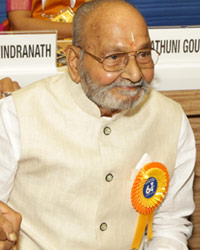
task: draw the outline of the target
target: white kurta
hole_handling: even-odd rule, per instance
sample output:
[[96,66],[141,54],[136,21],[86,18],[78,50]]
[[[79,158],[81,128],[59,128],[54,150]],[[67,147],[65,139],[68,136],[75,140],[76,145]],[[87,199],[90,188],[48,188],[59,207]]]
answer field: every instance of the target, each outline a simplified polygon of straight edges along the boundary
[[[51,124],[48,129],[45,124],[51,123],[51,119],[52,113],[47,114],[48,106],[40,108],[36,113],[45,110],[40,119],[41,123],[34,119],[34,109],[27,118],[27,113],[22,119],[26,122],[32,120],[31,137],[24,143],[24,137],[28,132],[22,132],[22,143],[19,142],[18,120],[13,103],[12,96],[5,99],[1,105],[2,112],[0,129],[2,130],[0,143],[5,147],[1,147],[2,170],[5,174],[0,184],[4,187],[1,198],[5,200],[12,186],[18,160],[23,161],[29,159],[33,168],[21,173],[27,177],[15,187],[23,185],[28,188],[21,191],[21,201],[16,202],[15,197],[18,191],[14,188],[11,204],[19,210],[25,212],[22,228],[24,234],[32,239],[32,246],[29,250],[38,249],[67,249],[71,250],[96,249],[129,249],[133,237],[132,222],[136,217],[130,203],[130,189],[133,182],[132,178],[136,163],[147,150],[153,160],[160,160],[157,151],[163,156],[164,163],[169,161],[170,153],[165,151],[170,145],[171,134],[168,143],[164,136],[160,141],[165,141],[166,147],[161,144],[161,149],[156,146],[156,150],[152,150],[158,142],[152,140],[152,145],[140,145],[140,141],[134,144],[140,148],[138,152],[136,146],[134,152],[131,138],[139,138],[133,133],[143,134],[145,125],[140,122],[140,116],[133,126],[129,124],[132,114],[123,113],[108,122],[101,118],[95,106],[84,98],[78,86],[71,90],[66,89],[69,93],[63,92],[63,99],[67,94],[69,99],[65,102],[62,98],[56,101],[53,114],[62,101],[65,105],[64,120],[59,122],[60,117],[57,113],[53,120],[57,121],[58,131],[52,137]],[[195,150],[193,134],[184,114],[182,112],[180,124],[171,124],[169,120],[167,125],[176,127],[180,126],[175,134],[177,140],[175,158],[176,163],[174,174],[171,180],[168,195],[154,218],[154,239],[147,249],[163,249],[164,245],[168,249],[186,249],[186,238],[191,234],[191,226],[185,217],[191,214],[194,208],[192,193],[193,170],[195,155]],[[54,155],[47,155],[45,165],[49,161],[48,165],[38,174],[37,166],[41,165],[34,153],[44,158],[50,145],[39,145],[41,139],[32,132],[37,128],[40,133],[43,128],[42,140],[50,140],[52,145],[61,142],[66,145],[66,152],[71,155],[63,158],[64,149],[54,147],[56,157],[61,157],[54,163]],[[156,124],[161,125],[155,118],[153,114],[149,114],[149,117],[142,117],[149,127]],[[41,216],[36,213],[43,201],[37,202],[37,198],[41,199],[46,198],[53,203],[41,205],[45,210]],[[160,133],[167,130],[158,126],[156,133],[150,130],[146,135],[153,134]],[[63,211],[65,203],[56,204],[63,198],[69,202],[67,209]],[[30,176],[36,178],[34,184],[38,182],[38,187],[32,188]],[[105,136],[103,132],[105,127],[111,128],[111,134]],[[34,229],[28,227],[36,219],[40,220]],[[65,248],[55,246],[60,235],[62,244]],[[50,189],[61,184],[59,194]],[[54,238],[48,238],[54,228],[58,229]],[[154,93],[154,99],[161,101],[166,99]],[[63,139],[64,125],[70,133],[66,133],[67,140]],[[52,217],[48,217],[51,213],[49,206],[60,213],[54,213]],[[67,222],[63,233],[62,221],[57,224],[57,219]],[[31,106],[37,110],[37,96]],[[108,174],[112,174],[113,179],[109,182],[105,179]],[[100,230],[102,222],[106,223],[105,231]],[[51,228],[44,224],[52,219]],[[28,193],[26,198],[26,190],[32,190],[31,197]],[[46,181],[53,182],[52,186],[46,185]],[[29,200],[28,207],[22,199]],[[33,215],[26,211],[27,207],[32,211]],[[28,220],[28,215],[37,216]],[[50,86],[55,100],[54,89]],[[69,167],[73,158],[73,168]],[[171,165],[169,171],[173,174],[173,169]],[[17,181],[20,180],[18,170]],[[46,177],[44,184],[42,177]],[[55,89],[60,89],[58,84]],[[47,121],[42,118],[47,116]],[[78,120],[74,124],[73,119]],[[19,152],[22,147],[22,154]],[[62,186],[65,181],[65,187]]]

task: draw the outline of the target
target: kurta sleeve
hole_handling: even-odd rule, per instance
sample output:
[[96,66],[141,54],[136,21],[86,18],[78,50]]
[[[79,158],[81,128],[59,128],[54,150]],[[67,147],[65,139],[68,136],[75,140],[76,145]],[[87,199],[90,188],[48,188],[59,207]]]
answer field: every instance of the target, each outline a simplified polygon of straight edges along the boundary
[[187,250],[187,239],[191,236],[192,230],[192,225],[188,218],[193,212],[195,207],[193,197],[193,190],[194,168],[196,156],[196,152],[195,141],[193,133],[190,125],[185,115],[183,115],[182,125],[180,133],[177,151],[177,156],[174,174],[170,182],[168,193],[164,201],[156,212],[154,218],[153,231],[154,237],[150,242],[148,246],[146,243],[145,250],[161,250],[165,249],[174,250]]
[[0,200],[6,202],[7,202],[8,198],[13,186],[19,158],[20,154],[19,128],[18,120],[17,118],[12,96],[8,97],[0,101]]

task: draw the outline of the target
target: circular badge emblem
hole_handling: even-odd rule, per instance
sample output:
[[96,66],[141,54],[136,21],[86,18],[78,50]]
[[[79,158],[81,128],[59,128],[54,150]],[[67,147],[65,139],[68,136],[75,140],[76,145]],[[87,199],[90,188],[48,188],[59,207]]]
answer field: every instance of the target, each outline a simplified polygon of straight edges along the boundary
[[140,213],[140,214],[147,215],[153,213],[153,211],[157,208],[164,198],[167,192],[169,183],[169,175],[166,167],[162,164],[158,162],[153,162],[146,165],[141,169],[137,175],[132,187],[131,196],[131,200],[132,204],[136,211]]
[[157,182],[156,178],[152,177],[150,177],[145,183],[143,189],[143,193],[144,197],[148,199],[149,198],[150,198],[156,193],[157,187]]

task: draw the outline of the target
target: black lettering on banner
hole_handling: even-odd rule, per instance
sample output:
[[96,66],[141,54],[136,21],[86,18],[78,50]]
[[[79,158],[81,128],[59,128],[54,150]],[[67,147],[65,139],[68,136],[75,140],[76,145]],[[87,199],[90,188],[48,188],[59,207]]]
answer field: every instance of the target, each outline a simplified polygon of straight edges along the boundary
[[27,46],[25,45],[23,49],[23,58],[26,57],[30,57],[28,55]]
[[3,46],[4,48],[4,58],[9,58],[9,46]]
[[23,58],[27,58],[46,57],[51,57],[51,44],[36,44],[22,45],[18,44],[16,45],[0,45],[0,58],[2,59]]
[[188,40],[186,38],[183,43],[183,52],[186,53],[191,53],[195,52],[196,53],[200,52],[200,39],[192,39]]
[[14,45],[11,45],[10,48],[9,58],[15,58],[16,54],[16,50]]
[[161,41],[163,40],[160,40],[160,53],[165,53],[165,48],[166,48],[165,44],[165,40]]
[[48,45],[47,43],[46,48],[46,57],[51,57],[51,44]]
[[171,41],[172,45],[172,53],[179,53],[180,51],[180,40],[173,40]]
[[152,47],[157,50],[160,54],[165,53],[179,53],[180,51],[180,40],[154,40],[156,41],[152,41]]
[[29,50],[29,57],[34,57],[34,45],[30,45],[27,47],[29,47],[28,52]]
[[40,49],[38,43],[36,46],[35,53],[35,57],[38,57],[36,56],[41,57],[40,54]]
[[200,39],[196,40],[198,39],[195,39],[195,51],[196,53],[200,52]]
[[45,44],[42,44],[40,45],[41,49],[41,57],[44,57],[44,50]]
[[160,52],[160,50],[159,46],[160,40],[152,40],[151,44],[153,49],[154,49]]
[[188,40],[186,38],[183,42],[183,52],[186,53],[188,52]]
[[189,51],[191,54],[194,50],[194,40],[192,38],[189,42]]
[[22,48],[22,46],[21,45],[17,45],[16,48],[16,58],[22,58],[22,52],[21,54]]
[[0,50],[1,48],[0,53],[0,58],[3,58],[3,46],[0,46]]

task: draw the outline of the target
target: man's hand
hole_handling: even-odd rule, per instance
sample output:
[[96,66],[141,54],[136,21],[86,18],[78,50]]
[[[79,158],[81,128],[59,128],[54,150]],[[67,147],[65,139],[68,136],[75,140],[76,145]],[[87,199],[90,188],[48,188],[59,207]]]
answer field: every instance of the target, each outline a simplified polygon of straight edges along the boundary
[[0,99],[3,98],[3,93],[9,93],[14,91],[20,88],[19,84],[15,81],[13,81],[9,78],[7,77],[0,80]]
[[2,202],[0,200],[0,250],[13,250],[17,249],[17,242],[19,234],[20,226],[22,218],[22,216],[17,212],[12,209]]

